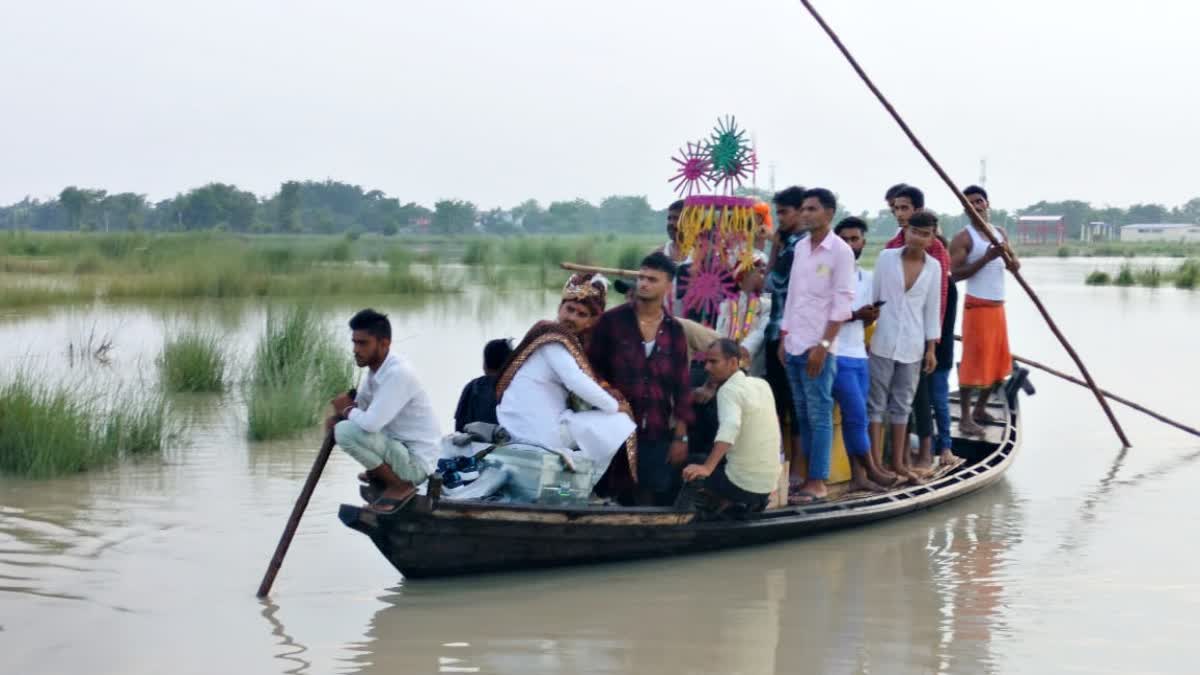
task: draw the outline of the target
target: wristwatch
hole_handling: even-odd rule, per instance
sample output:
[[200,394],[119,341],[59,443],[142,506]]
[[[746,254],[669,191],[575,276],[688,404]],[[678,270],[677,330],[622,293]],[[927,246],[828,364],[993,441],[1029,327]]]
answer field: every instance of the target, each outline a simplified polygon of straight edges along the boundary
[[674,437],[674,441],[677,441],[687,443],[689,439],[687,435],[686,434],[682,436],[678,436]]
[[828,351],[831,346],[831,340],[822,339],[819,344],[822,348]]

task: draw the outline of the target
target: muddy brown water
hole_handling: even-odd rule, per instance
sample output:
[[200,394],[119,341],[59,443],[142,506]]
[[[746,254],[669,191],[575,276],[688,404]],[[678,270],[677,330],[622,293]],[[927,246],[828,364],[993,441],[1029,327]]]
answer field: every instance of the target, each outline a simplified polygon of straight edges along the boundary
[[[175,398],[174,414],[187,420],[186,432],[159,458],[40,482],[0,476],[0,673],[767,673],[1194,672],[1195,636],[1200,629],[1196,485],[1200,478],[1200,441],[1117,406],[1135,448],[1123,453],[1088,392],[1035,372],[1036,397],[1024,400],[1024,446],[1004,482],[940,508],[873,526],[764,547],[675,559],[460,579],[405,582],[362,536],[339,525],[336,507],[356,499],[355,464],[335,452],[268,602],[255,600],[254,590],[320,440],[317,431],[287,442],[248,443],[241,394]],[[1080,282],[1095,260],[1028,260],[1026,272],[1104,387],[1196,425],[1200,293],[1171,289],[1088,288]],[[0,315],[0,364],[6,377],[22,366],[49,379],[151,386],[164,330],[193,321],[219,329],[244,361],[262,327],[264,308],[251,302],[29,309]],[[400,349],[413,360],[437,406],[449,417],[462,385],[480,370],[480,345],[491,336],[517,336],[556,305],[553,294],[526,292],[492,295],[475,292],[414,305],[381,298],[370,303],[393,314]],[[1010,325],[1015,351],[1070,370],[1069,362],[1026,298],[1010,301]],[[92,332],[114,338],[110,365],[67,360],[66,343],[84,344]],[[358,303],[340,302],[322,309],[337,329]]]

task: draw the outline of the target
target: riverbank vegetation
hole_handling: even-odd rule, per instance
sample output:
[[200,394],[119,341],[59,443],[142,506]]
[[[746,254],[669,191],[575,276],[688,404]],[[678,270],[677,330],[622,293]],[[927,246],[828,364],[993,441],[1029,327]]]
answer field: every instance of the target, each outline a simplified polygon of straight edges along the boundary
[[1157,265],[1141,268],[1135,268],[1127,263],[1122,265],[1115,276],[1101,270],[1093,270],[1085,279],[1086,284],[1096,286],[1113,285],[1123,287],[1139,286],[1152,288],[1170,284],[1181,289],[1194,289],[1200,286],[1200,259],[1190,258],[1173,270],[1163,271]]
[[264,440],[298,435],[310,429],[319,422],[328,403],[336,394],[350,389],[351,375],[348,341],[339,341],[323,326],[315,312],[304,305],[282,310],[272,309],[268,314],[266,330],[256,349],[247,395],[248,415],[248,435],[253,440]]
[[23,372],[0,386],[0,472],[24,477],[43,478],[73,473],[110,464],[125,456],[147,455],[161,451],[168,436],[167,404],[161,395],[143,392],[135,396],[85,394],[61,385],[48,385]]
[[[127,233],[103,234],[9,232],[0,237],[0,306],[23,306],[109,299],[172,299],[262,297],[305,297],[352,294],[392,294],[415,295],[458,290],[458,279],[438,272],[438,257],[427,252],[421,255],[398,246],[382,252],[372,251],[376,264],[367,264],[365,251],[359,257],[355,241],[345,237],[300,237],[280,239],[212,233],[162,234]],[[426,263],[420,271],[413,265],[419,261]]]
[[227,366],[227,358],[221,346],[221,339],[216,333],[191,330],[169,338],[158,361],[164,386],[170,392],[219,392],[224,389]]

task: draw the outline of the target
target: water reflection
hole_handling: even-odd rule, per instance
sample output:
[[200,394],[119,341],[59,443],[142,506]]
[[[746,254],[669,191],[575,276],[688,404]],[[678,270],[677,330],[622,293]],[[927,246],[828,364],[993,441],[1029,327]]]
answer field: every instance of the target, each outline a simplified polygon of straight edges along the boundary
[[385,605],[370,619],[364,642],[346,645],[355,673],[440,672],[537,673],[777,673],[963,672],[992,669],[991,637],[1005,628],[1002,617],[1008,547],[1020,541],[1021,515],[1007,485],[1002,485],[967,500],[953,518],[936,511],[897,522],[763,548],[613,566],[419,582],[402,586],[380,599]]

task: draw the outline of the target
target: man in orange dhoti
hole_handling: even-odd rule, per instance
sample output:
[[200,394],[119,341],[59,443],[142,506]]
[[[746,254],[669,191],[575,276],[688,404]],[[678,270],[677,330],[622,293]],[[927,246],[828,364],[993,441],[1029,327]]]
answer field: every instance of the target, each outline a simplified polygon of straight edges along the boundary
[[[984,233],[971,223],[955,236],[949,248],[953,281],[966,280],[966,294],[962,321],[963,344],[959,373],[961,411],[960,432],[970,435],[982,435],[981,423],[993,421],[986,409],[987,400],[1012,372],[1012,357],[1009,347],[1004,303],[1005,297],[1005,262],[1003,256],[1007,253],[1010,269],[1019,269],[1019,263],[1002,230],[987,224],[1000,246],[992,245]],[[971,185],[964,190],[964,195],[986,222],[988,218],[988,195],[982,187]],[[973,411],[971,405],[972,393],[978,393]]]

